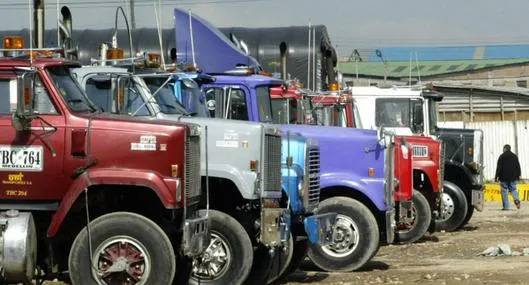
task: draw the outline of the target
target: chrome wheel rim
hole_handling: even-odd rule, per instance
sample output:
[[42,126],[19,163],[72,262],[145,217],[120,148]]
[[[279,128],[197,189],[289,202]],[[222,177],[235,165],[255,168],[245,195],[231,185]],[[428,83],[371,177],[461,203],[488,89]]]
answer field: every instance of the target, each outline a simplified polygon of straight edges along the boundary
[[331,244],[322,247],[323,252],[328,255],[333,257],[338,258],[344,257],[349,255],[357,249],[359,238],[359,230],[357,225],[350,217],[338,214],[336,220],[333,231],[333,235]]
[[455,204],[453,199],[450,195],[446,193],[442,193],[441,200],[442,198],[442,206],[439,217],[437,220],[442,222],[446,221],[452,217],[455,211]]
[[417,214],[417,211],[415,206],[413,205],[411,209],[411,214],[409,217],[407,216],[400,221],[399,222],[397,226],[399,234],[400,233],[405,233],[411,231],[416,225],[419,218]]
[[211,232],[211,241],[204,253],[193,260],[192,277],[197,279],[210,280],[214,280],[218,279],[223,275],[224,275],[230,266],[231,262],[231,252],[228,243],[219,234]]
[[145,246],[137,240],[128,236],[116,236],[106,240],[99,245],[94,252],[92,258],[92,276],[99,285],[139,285],[146,284],[147,278],[150,274],[152,264],[150,256]]

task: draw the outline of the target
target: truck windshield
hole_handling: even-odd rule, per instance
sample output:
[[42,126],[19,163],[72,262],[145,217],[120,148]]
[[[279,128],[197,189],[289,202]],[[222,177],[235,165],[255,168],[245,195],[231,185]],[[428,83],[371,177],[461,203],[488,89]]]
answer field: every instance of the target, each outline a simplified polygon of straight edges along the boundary
[[377,127],[411,127],[410,112],[410,99],[405,99],[394,98],[390,99],[376,99],[376,116],[376,123],[375,121]]
[[297,115],[298,113],[296,100],[289,99],[285,98],[279,98],[277,99],[272,99],[271,101],[272,103],[273,121],[276,124],[293,124],[297,123]]
[[[171,80],[168,84],[162,85],[166,82],[167,78],[166,76],[162,77],[147,77],[143,78],[145,82],[152,94],[158,90],[158,91],[154,96],[154,98],[159,107],[161,112],[165,114],[186,114],[188,113],[183,105],[180,103],[175,95],[175,80]],[[200,90],[197,89],[198,94],[200,94]]]
[[96,111],[96,107],[88,98],[71,74],[66,66],[56,66],[47,68],[48,73],[49,73],[56,88],[61,96],[65,101],[69,107],[71,111],[76,113],[85,112],[92,112]]
[[260,87],[256,87],[256,93],[258,106],[259,116],[261,122],[270,123],[272,123],[272,118],[273,118],[271,110],[270,87],[271,86],[258,86]]

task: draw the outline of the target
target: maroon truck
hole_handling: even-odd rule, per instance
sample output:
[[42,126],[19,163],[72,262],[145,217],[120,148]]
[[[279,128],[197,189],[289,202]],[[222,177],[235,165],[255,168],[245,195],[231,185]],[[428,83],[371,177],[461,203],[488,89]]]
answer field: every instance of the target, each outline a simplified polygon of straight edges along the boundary
[[0,283],[32,282],[37,267],[50,275],[68,271],[72,284],[171,284],[174,277],[186,280],[187,256],[199,255],[209,243],[209,230],[207,212],[197,210],[201,198],[200,171],[200,136],[198,128],[191,124],[146,120],[102,113],[86,97],[68,71],[70,67],[78,67],[77,63],[63,60],[38,58],[31,60],[24,58],[0,58],[0,241]]

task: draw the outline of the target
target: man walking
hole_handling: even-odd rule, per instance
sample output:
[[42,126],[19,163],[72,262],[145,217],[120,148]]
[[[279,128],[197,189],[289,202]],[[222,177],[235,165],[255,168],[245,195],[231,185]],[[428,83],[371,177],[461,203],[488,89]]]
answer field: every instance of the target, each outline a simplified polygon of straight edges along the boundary
[[506,144],[503,148],[503,153],[499,157],[497,162],[497,166],[495,178],[496,181],[500,181],[501,187],[503,210],[509,210],[508,190],[514,198],[514,203],[519,210],[520,206],[520,202],[518,192],[516,188],[516,181],[520,179],[521,173],[520,164],[517,155],[511,152],[511,148],[509,144]]

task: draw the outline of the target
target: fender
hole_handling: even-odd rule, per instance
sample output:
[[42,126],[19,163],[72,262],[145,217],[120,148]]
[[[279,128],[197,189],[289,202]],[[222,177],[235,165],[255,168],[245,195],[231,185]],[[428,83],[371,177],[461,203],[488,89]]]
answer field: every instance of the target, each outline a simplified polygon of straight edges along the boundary
[[303,177],[303,171],[299,165],[295,164],[289,169],[287,167],[284,163],[281,169],[282,180],[282,184],[283,192],[289,197],[291,209],[293,214],[297,215],[299,214],[303,214],[304,211],[302,202],[299,196],[298,187],[299,180]]
[[[73,204],[85,189],[90,186],[99,185],[125,185],[144,186],[151,189],[155,192],[166,209],[174,209],[179,206],[175,202],[176,180],[171,177],[163,177],[151,171],[146,170],[112,169],[99,168],[95,169],[91,169],[77,178],[66,193],[53,217],[47,232],[48,237],[55,236]],[[174,187],[170,187],[167,185],[174,185]]]
[[474,189],[477,190],[482,190],[484,187],[484,185],[480,184],[473,173],[466,166],[459,162],[453,161],[445,161],[445,177],[448,177],[452,176],[452,172],[456,171],[460,174],[455,175],[460,178],[456,180],[448,180],[457,185],[464,191],[466,195],[470,195],[470,190]]
[[[257,192],[256,194],[256,185],[257,173],[250,170],[242,171],[238,168],[234,166],[226,164],[215,164],[210,162],[208,168],[208,176],[220,178],[227,179],[233,182],[244,199],[253,200],[260,198]],[[205,169],[201,167],[201,176],[205,177]]]
[[388,209],[385,203],[384,196],[385,198],[384,187],[385,183],[383,178],[378,178],[360,177],[352,173],[334,172],[332,173],[324,173],[320,175],[320,186],[322,190],[331,187],[345,187],[357,190],[362,193],[371,200],[378,210],[383,211],[387,211]]
[[437,172],[438,168],[436,164],[433,161],[429,160],[414,160],[413,163],[413,169],[416,170],[421,171],[427,175],[430,182],[433,186],[433,191],[435,192],[439,192],[440,181],[439,181]]

